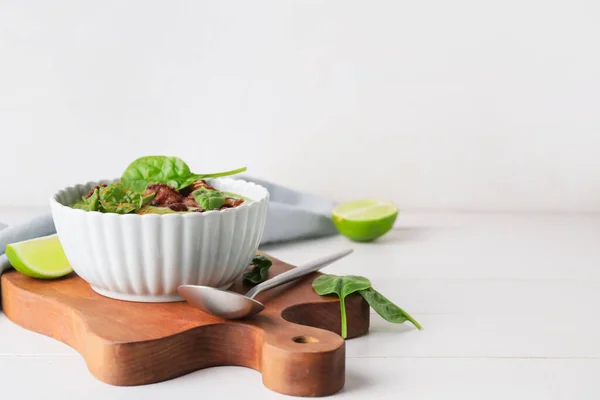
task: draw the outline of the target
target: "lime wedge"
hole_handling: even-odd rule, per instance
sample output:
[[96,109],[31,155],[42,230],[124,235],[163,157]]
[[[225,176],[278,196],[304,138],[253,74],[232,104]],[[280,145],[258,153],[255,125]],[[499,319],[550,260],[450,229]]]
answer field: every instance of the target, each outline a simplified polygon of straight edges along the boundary
[[18,271],[25,275],[36,278],[45,279],[49,279],[58,278],[67,275],[73,271],[73,270],[66,257],[57,235],[53,235],[20,242],[13,243],[6,246],[6,255],[11,265]]
[[384,201],[368,199],[364,199],[341,204],[335,207],[332,212],[333,223],[341,234],[352,240],[363,242],[372,241],[380,237],[392,229],[398,214],[398,209],[393,203]]

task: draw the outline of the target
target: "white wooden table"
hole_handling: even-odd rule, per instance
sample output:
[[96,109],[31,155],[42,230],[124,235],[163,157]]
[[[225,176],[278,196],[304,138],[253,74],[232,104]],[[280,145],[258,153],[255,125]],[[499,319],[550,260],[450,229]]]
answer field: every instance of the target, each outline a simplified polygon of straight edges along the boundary
[[[327,273],[364,275],[371,279],[373,286],[413,315],[425,328],[419,332],[410,324],[392,325],[373,314],[370,334],[347,342],[347,379],[345,388],[332,398],[347,399],[600,399],[600,215],[402,214],[397,228],[375,244],[353,244],[356,251],[352,256],[324,269]],[[258,372],[240,367],[220,367],[203,370],[166,382],[139,387],[113,387],[99,381],[89,374],[82,358],[68,346],[15,325],[0,312],[0,394],[3,399],[116,399],[217,398],[262,399],[289,398],[263,388]],[[347,246],[348,242],[343,236],[262,248],[278,258],[296,264]],[[40,210],[21,210],[0,208],[0,221],[13,224],[33,215]]]

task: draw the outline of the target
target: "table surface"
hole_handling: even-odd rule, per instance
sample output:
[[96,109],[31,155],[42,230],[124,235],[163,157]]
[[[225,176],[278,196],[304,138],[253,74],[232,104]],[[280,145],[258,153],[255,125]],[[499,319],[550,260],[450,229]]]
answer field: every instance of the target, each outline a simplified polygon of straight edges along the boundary
[[[377,242],[351,245],[356,249],[353,255],[323,270],[335,274],[357,274],[369,277],[374,287],[412,314],[425,327],[421,332],[409,324],[389,324],[373,313],[371,330],[368,335],[347,341],[346,386],[333,399],[478,399],[600,399],[600,324],[597,314],[600,296],[600,215],[424,214],[406,213],[399,216],[396,228]],[[263,387],[259,372],[239,367],[221,367],[201,370],[170,381],[139,387],[115,387],[102,383],[90,375],[82,358],[67,345],[16,326],[0,312],[0,393],[22,398],[67,399],[130,399],[134,396],[148,400],[180,397],[273,399],[286,398]],[[350,242],[341,236],[266,247],[260,248],[289,263],[297,264],[348,246]],[[0,220],[11,225],[45,210],[0,208]]]

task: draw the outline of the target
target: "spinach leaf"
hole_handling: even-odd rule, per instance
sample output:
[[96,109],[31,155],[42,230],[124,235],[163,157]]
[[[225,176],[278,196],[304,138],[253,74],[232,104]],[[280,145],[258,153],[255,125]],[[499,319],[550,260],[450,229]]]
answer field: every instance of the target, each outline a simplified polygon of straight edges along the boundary
[[158,156],[146,156],[137,159],[130,164],[123,173],[120,181],[125,188],[142,194],[150,183],[163,183],[171,186],[177,189],[181,189],[183,184],[189,181],[193,175],[190,170],[188,165],[182,160],[176,157]]
[[89,209],[89,207],[85,202],[84,200],[79,200],[71,205],[71,207],[75,209],[79,209],[87,211],[91,211]]
[[150,204],[150,203],[153,199],[156,196],[157,192],[153,192],[146,196],[143,196],[143,206]]
[[422,329],[421,325],[407,313],[389,300],[373,288],[369,288],[358,291],[362,296],[377,313],[386,320],[393,323],[402,323],[408,320],[416,327],[420,330]]
[[126,214],[140,209],[143,204],[143,197],[138,193],[124,189],[122,185],[118,183],[113,183],[100,189],[99,196],[99,200],[102,210],[102,211],[111,213]]
[[150,183],[162,183],[173,186],[177,191],[189,186],[196,181],[201,179],[218,177],[236,174],[245,171],[245,167],[234,170],[209,174],[196,174],[191,172],[189,166],[182,160],[176,157],[162,156],[145,156],[137,159],[130,164],[123,173],[120,180],[125,188],[142,194]]
[[341,333],[343,338],[347,338],[347,327],[345,307],[345,297],[355,292],[370,288],[371,284],[368,279],[360,276],[348,276],[322,275],[315,279],[312,284],[313,288],[319,295],[336,294],[340,299],[341,321]]
[[73,208],[81,209],[88,211],[99,211],[99,190],[95,189],[91,196],[88,198],[82,197],[82,200],[73,204]]
[[212,190],[202,187],[201,188],[193,192],[192,195],[198,204],[205,210],[210,210],[219,209],[225,202],[225,195],[221,192],[217,190]]
[[251,265],[255,265],[253,269],[243,275],[244,280],[248,280],[252,283],[257,284],[262,282],[266,279],[269,268],[272,266],[272,260],[268,257],[261,255],[256,255],[253,259]]
[[357,291],[377,313],[387,321],[395,323],[402,323],[408,320],[421,331],[422,326],[407,313],[388,299],[371,287],[370,281],[366,278],[352,275],[348,276],[322,275],[315,279],[312,285],[314,290],[320,295],[337,294],[340,299],[340,306],[342,314],[342,337],[346,339],[347,335],[346,319],[344,299],[348,295]]

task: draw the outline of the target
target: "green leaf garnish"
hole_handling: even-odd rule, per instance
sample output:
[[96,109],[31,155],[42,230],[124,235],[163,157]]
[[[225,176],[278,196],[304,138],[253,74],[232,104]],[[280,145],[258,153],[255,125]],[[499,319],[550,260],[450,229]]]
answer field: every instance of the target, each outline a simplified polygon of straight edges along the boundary
[[202,187],[201,188],[191,193],[198,204],[205,210],[213,210],[218,209],[224,205],[225,201],[225,195],[221,192],[217,190],[212,190]]
[[81,209],[88,211],[99,211],[99,191],[97,187],[89,198],[82,197],[82,200],[73,204],[73,208]]
[[270,258],[263,255],[256,255],[253,259],[251,265],[255,265],[253,269],[243,275],[244,280],[246,280],[252,283],[257,284],[262,282],[266,279],[269,269],[272,265],[272,261]]
[[189,186],[197,180],[231,175],[243,172],[247,169],[245,167],[234,170],[209,174],[196,174],[191,172],[189,167],[184,161],[177,157],[161,156],[147,156],[136,159],[128,166],[122,175],[120,181],[125,188],[142,194],[150,183],[162,183],[173,186],[177,191]]
[[142,194],[150,183],[163,183],[179,189],[182,184],[193,175],[190,170],[188,165],[182,160],[176,157],[158,156],[146,156],[137,159],[130,164],[123,173],[120,181],[125,188]]
[[139,210],[143,205],[143,199],[140,194],[126,189],[119,183],[113,183],[105,187],[100,188],[99,195],[99,200],[101,208],[101,211],[112,213],[125,214]]
[[143,197],[142,205],[144,206],[150,204],[150,203],[156,195],[158,193],[154,192],[153,192],[148,195]]

